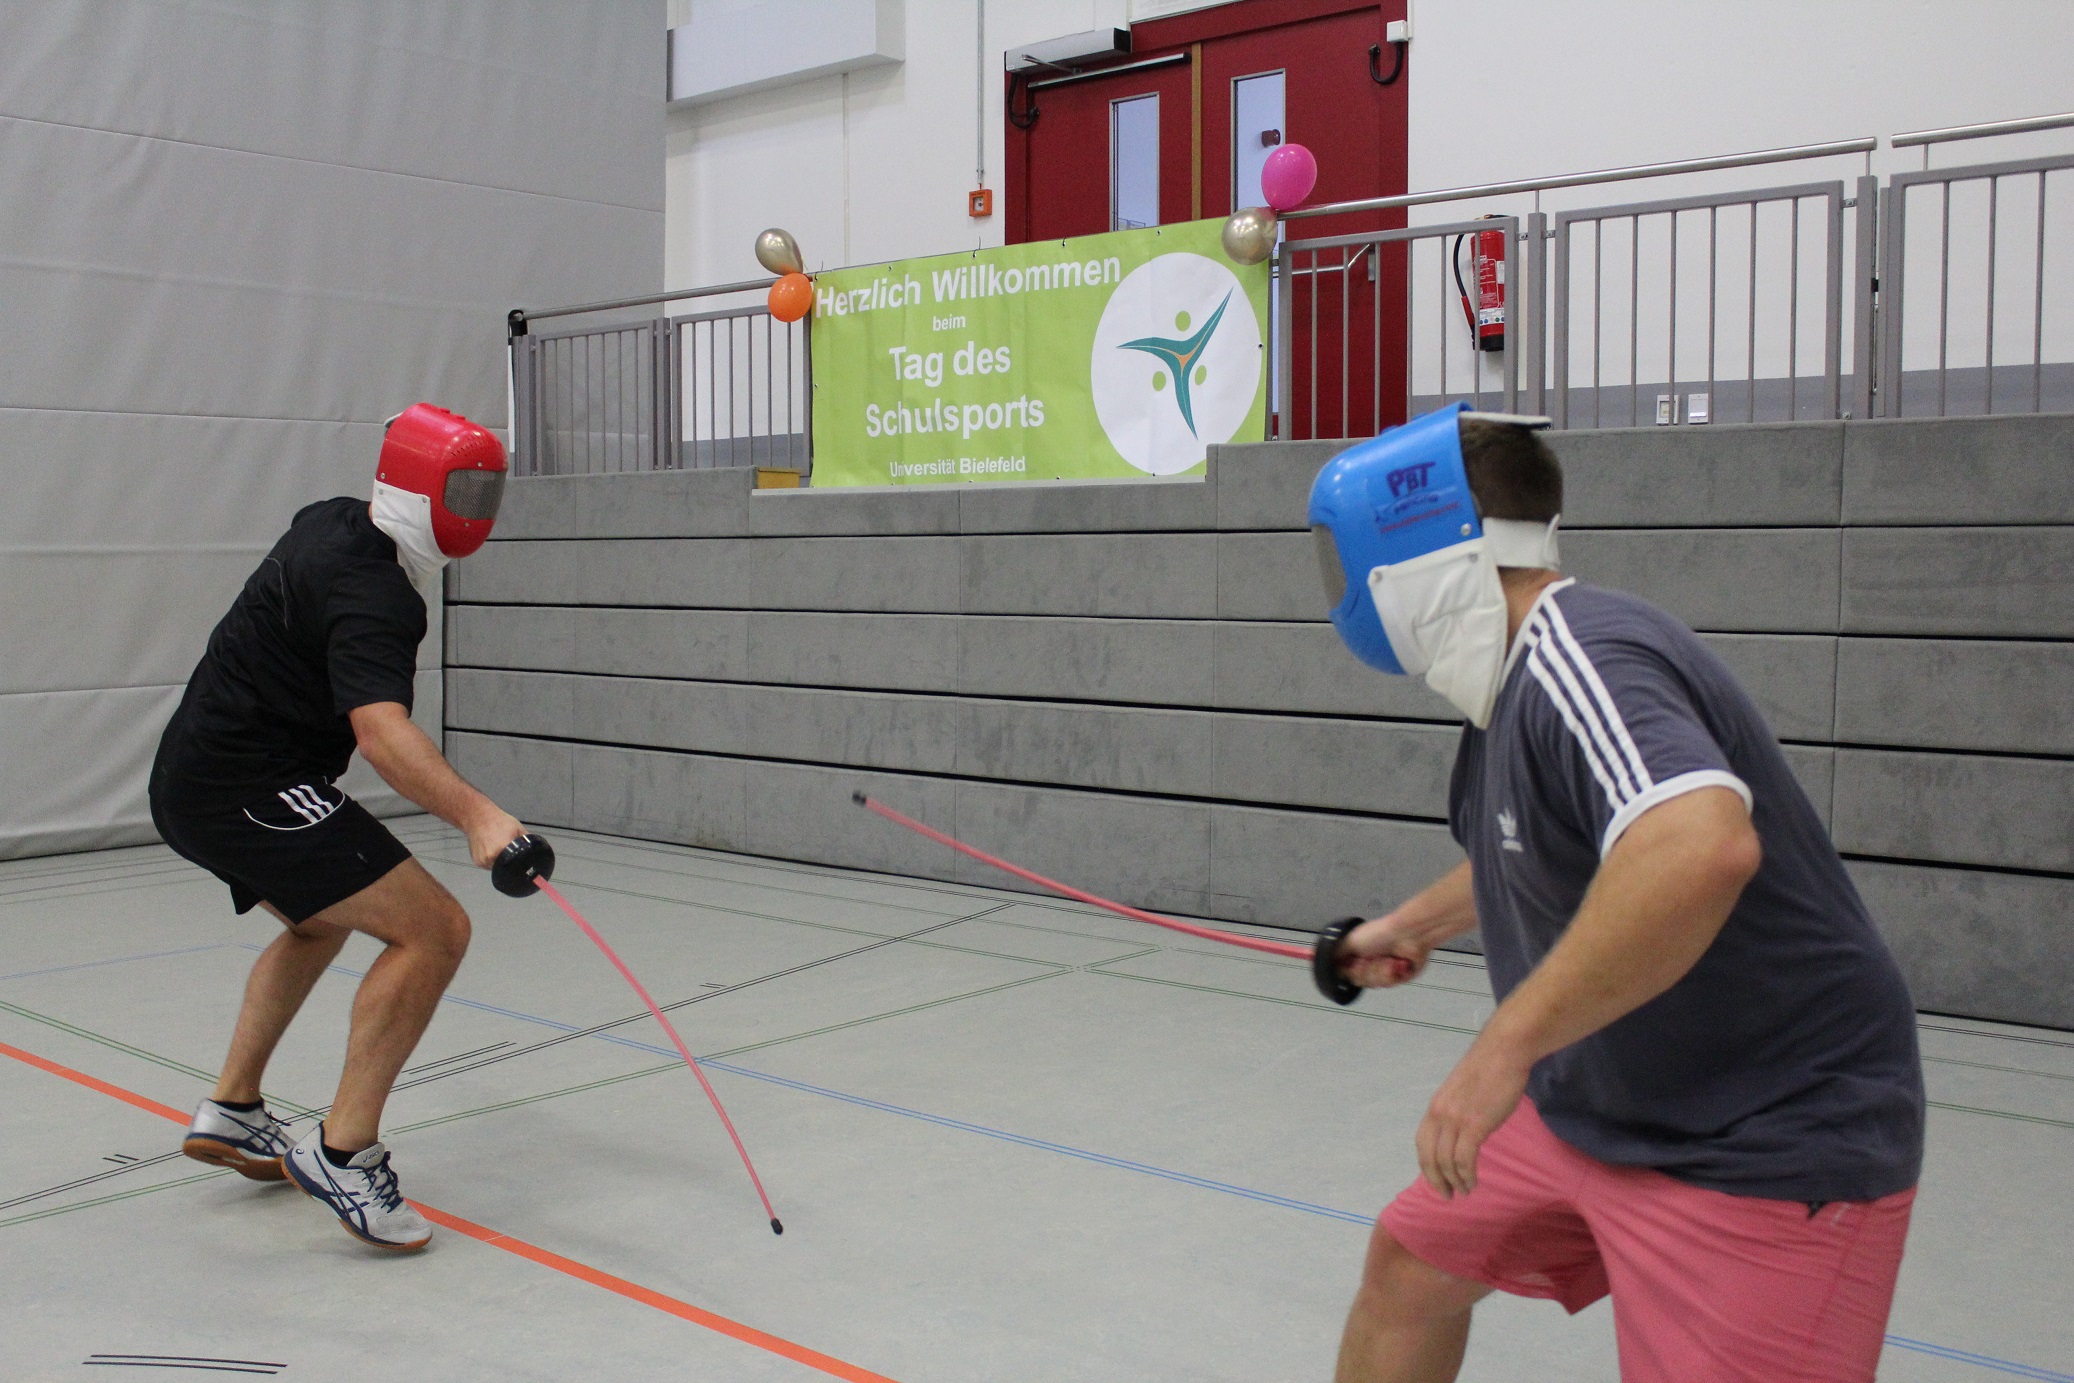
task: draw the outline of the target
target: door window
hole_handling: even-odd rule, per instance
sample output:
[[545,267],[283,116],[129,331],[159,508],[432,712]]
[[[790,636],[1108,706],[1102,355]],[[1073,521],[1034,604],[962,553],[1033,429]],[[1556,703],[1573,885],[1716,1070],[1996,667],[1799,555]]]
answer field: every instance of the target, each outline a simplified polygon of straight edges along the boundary
[[1158,226],[1160,185],[1159,95],[1152,93],[1111,103],[1111,231]]
[[1285,140],[1285,72],[1277,71],[1236,78],[1233,83],[1232,158],[1233,179],[1232,208],[1266,205],[1260,177],[1268,154]]

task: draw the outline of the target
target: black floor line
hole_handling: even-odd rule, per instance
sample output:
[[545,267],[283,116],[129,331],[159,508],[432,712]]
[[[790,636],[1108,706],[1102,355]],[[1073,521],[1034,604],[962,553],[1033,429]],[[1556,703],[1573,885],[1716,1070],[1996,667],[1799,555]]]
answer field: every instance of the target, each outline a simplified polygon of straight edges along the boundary
[[1975,1037],[2068,1049],[2074,1049],[2074,1041],[2055,1039],[1987,1030],[1964,1028],[1918,1021],[1920,1031],[1931,1031]]
[[[855,948],[660,1006],[664,1012],[673,1012],[704,1001],[728,995],[750,987],[811,970],[984,917],[1011,904],[1003,903],[968,916],[939,921],[910,932],[880,939]],[[417,1087],[444,1078],[543,1050],[566,1042],[595,1035],[651,1017],[645,1009],[637,1013],[567,1033],[436,1072],[394,1086],[392,1093]]]
[[188,1363],[244,1366],[271,1369],[282,1369],[288,1367],[285,1362],[248,1360],[202,1356],[167,1356],[151,1354],[116,1353],[97,1352],[88,1356],[89,1360],[150,1362],[159,1363]]
[[180,1159],[185,1155],[177,1149],[172,1152],[126,1163],[61,1184],[18,1196],[0,1203],[0,1212],[69,1191],[82,1188],[133,1171],[161,1165]]
[[401,1074],[407,1075],[430,1070],[441,1065],[483,1055],[513,1045],[510,1041],[501,1042],[435,1060],[404,1068]]
[[61,877],[150,866],[156,868],[179,858],[163,846],[136,847],[136,853],[127,859],[109,859],[105,856],[123,851],[89,851],[81,855],[62,855],[7,861],[0,865],[0,885],[16,880]]
[[[1013,904],[1004,902],[969,916],[942,920],[904,934],[883,938],[852,949],[662,1005],[664,1012],[673,1012],[694,1004],[854,957],[956,925],[979,919]],[[625,1026],[650,1017],[645,1010],[588,1028],[563,1033],[537,1043],[507,1051],[482,1049],[494,1053],[463,1064],[450,1066],[392,1086],[392,1093],[414,1088],[455,1075]],[[133,1162],[0,1202],[0,1212],[148,1167],[164,1165],[185,1155],[176,1151]],[[282,1119],[286,1125],[323,1115],[329,1107]],[[452,1057],[430,1064],[437,1066],[460,1059]]]
[[259,1361],[215,1360],[180,1356],[112,1355],[95,1354],[82,1361],[82,1366],[107,1366],[212,1371],[276,1376],[286,1368],[285,1364],[263,1363]]

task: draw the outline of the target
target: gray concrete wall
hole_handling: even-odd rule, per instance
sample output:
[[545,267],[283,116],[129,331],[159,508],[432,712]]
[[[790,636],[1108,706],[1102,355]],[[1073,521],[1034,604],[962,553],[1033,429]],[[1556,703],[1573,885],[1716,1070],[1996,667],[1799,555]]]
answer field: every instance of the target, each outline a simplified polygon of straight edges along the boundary
[[[447,745],[462,769],[528,821],[934,877],[1009,882],[850,805],[855,788],[1027,866],[1149,907],[1295,928],[1387,907],[1459,857],[1442,821],[1458,718],[1419,683],[1373,675],[1342,650],[1325,617],[1303,511],[1311,477],[1337,443],[1221,447],[1204,482],[866,494],[750,490],[742,471],[550,478],[514,482],[494,542],[450,577]],[[1554,438],[1569,477],[1565,564],[1581,578],[1638,591],[1697,627],[1754,691],[1929,1009],[2074,1027],[2074,589],[2074,417],[1568,432]]]

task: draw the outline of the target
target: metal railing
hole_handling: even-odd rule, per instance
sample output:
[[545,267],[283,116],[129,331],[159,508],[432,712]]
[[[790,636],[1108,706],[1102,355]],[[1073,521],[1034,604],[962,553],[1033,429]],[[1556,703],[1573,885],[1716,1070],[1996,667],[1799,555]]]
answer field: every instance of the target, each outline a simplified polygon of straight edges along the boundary
[[[1554,250],[1546,284],[1528,283],[1529,296],[1551,291],[1552,414],[1560,428],[1572,425],[1574,367],[1587,314],[1573,311],[1585,237],[1589,240],[1589,427],[1607,425],[1605,369],[1609,347],[1626,360],[1626,423],[1720,420],[1741,411],[1743,420],[1839,416],[1841,411],[1844,187],[1840,180],[1560,212],[1553,217]],[[1759,340],[1769,308],[1771,358],[1784,354],[1784,398],[1760,401]],[[1768,207],[1787,262],[1783,282],[1766,285],[1759,264]],[[1663,231],[1663,283],[1644,283],[1645,233]],[[1818,235],[1822,258],[1812,294],[1803,290],[1803,264],[1808,258],[1804,222]],[[1801,407],[1803,355],[1818,358],[1822,375],[1811,411]],[[1740,307],[1741,362],[1722,359],[1724,317],[1733,325]],[[1606,269],[1608,225],[1616,228],[1612,250],[1628,267],[1609,284]],[[1680,374],[1680,343],[1704,358],[1704,374]],[[1626,330],[1606,338],[1609,288],[1616,313],[1625,304]],[[1680,248],[1691,265],[1704,230],[1704,270],[1681,277]],[[1645,379],[1662,391],[1646,415],[1641,404]],[[1741,410],[1722,397],[1722,384],[1741,383]],[[1722,286],[1740,273],[1742,293],[1724,304]],[[1698,319],[1694,278],[1704,290],[1704,326]],[[1820,341],[1803,343],[1809,321],[1819,324]],[[1643,357],[1661,353],[1661,374],[1654,359],[1645,375]],[[1722,365],[1743,367],[1724,380]],[[1819,204],[1813,215],[1802,215],[1807,202]],[[1680,306],[1689,308],[1681,330]]]
[[[1500,218],[1282,242],[1275,256],[1277,318],[1272,335],[1285,347],[1274,352],[1279,436],[1369,436],[1402,406],[1403,415],[1462,397],[1484,408],[1490,399],[1502,400],[1501,411],[1517,411],[1519,377],[1517,313],[1508,316],[1497,377],[1486,386],[1487,365],[1472,326],[1460,316],[1451,279],[1451,244],[1481,232],[1498,231],[1505,236],[1504,282],[1517,282],[1518,218]],[[1422,335],[1422,297],[1438,301],[1438,323]],[[1421,392],[1417,361],[1433,361],[1433,390]],[[1388,327],[1403,321],[1401,345]],[[1438,297],[1420,288],[1429,276]],[[1328,351],[1336,341],[1336,371]],[[1301,358],[1292,343],[1306,342]]]
[[[1515,217],[1526,253],[1507,260],[1508,354],[1519,351],[1517,391],[1523,407],[1552,414],[1560,427],[2074,410],[2074,279],[2061,271],[2074,246],[2046,211],[2074,169],[2074,155],[1928,170],[1931,145],[2074,127],[2074,113],[1895,135],[1892,147],[1923,147],[1926,169],[1880,180],[1867,173],[1848,188],[1842,180],[1558,211]],[[1385,354],[1380,320],[1365,341],[1312,343],[1311,334],[1285,314],[1276,322],[1274,350],[1282,403],[1271,436],[1287,438],[1351,436],[1466,393],[1417,387],[1451,360],[1446,336],[1433,336],[1422,354],[1407,321],[1404,411],[1313,408],[1307,381],[1324,381],[1324,403],[1351,361]],[[1575,187],[1856,154],[1870,155],[1880,141],[1864,138],[1304,207],[1283,219],[1342,218]],[[1932,198],[1935,231],[1910,227],[1911,203]],[[1293,297],[1303,286],[1282,272]],[[1968,303],[1963,328],[1954,300]]]
[[641,322],[595,329],[566,331],[522,337],[514,389],[521,426],[515,428],[513,470],[522,476],[653,470],[667,462],[669,335],[662,322]]
[[1928,147],[1944,143],[2074,127],[2074,112],[2036,117],[2028,117],[1905,133],[1891,137],[1890,145],[1895,148],[1923,146],[1927,168]]
[[1303,207],[1284,213],[1282,219],[1293,220],[1414,207],[1463,200],[1737,168],[1858,153],[1869,153],[1878,147],[1877,137],[1865,137],[1815,144],[1503,182]]
[[[1289,239],[1277,247],[1269,349],[1273,439],[1363,436],[1454,398],[1553,415],[1560,427],[2074,410],[2074,243],[2050,208],[2074,174],[2074,154],[1930,170],[1930,149],[1954,142],[2074,128],[2074,113],[1897,134],[1891,148],[1923,148],[1925,168],[1880,180],[1870,174],[1871,137],[1297,208],[1284,221],[1399,214],[1417,207],[1859,154],[1868,167],[1849,189],[1840,179],[1557,211],[1530,213]],[[811,362],[806,330],[777,323],[754,301],[773,280],[757,280],[510,316],[515,398],[514,471],[524,474],[756,465],[808,470],[811,465]],[[1451,264],[1463,238],[1496,229],[1506,237],[1504,350],[1481,351]],[[534,334],[533,322],[692,299],[714,303],[693,314]]]
[[[1411,229],[1404,238],[1505,227],[1526,253],[1508,250],[1505,267],[1507,334],[1503,361],[1477,365],[1476,388],[1452,391],[1443,382],[1473,326],[1462,303],[1420,349],[1415,322],[1407,316],[1404,411],[1376,409],[1366,421],[1380,427],[1458,397],[1477,398],[1486,369],[1502,377],[1518,406],[1552,413],[1560,426],[1701,422],[1728,415],[1714,407],[1723,381],[1723,287],[1734,268],[1722,251],[1724,213],[1740,209],[1742,369],[1728,376],[1731,407],[1747,419],[1841,415],[1844,270],[1843,211],[1854,205],[1837,182],[1628,203],[1547,214],[1538,210],[1539,192],[1857,154],[1871,155],[1879,140],[1863,138],[1430,191],[1296,209],[1283,219],[1338,218],[1495,197],[1537,194],[1537,210],[1527,215]],[[1304,331],[1277,323],[1275,347],[1283,404],[1272,433],[1277,439],[1365,435],[1359,428],[1336,429],[1330,409],[1305,411],[1306,382],[1346,372],[1349,356],[1384,355],[1379,321],[1374,344],[1339,345],[1341,361],[1317,357]],[[1590,297],[1578,293],[1580,240],[1589,240]],[[1783,223],[1769,235],[1779,248],[1758,255],[1766,207]],[[1703,260],[1704,275],[1680,266],[1681,244],[1689,234],[1700,237],[1685,258]],[[1803,273],[1808,238],[1820,244],[1820,261]],[[1705,364],[1688,379],[1678,370],[1680,355]],[[1625,228],[1610,238],[1618,262],[1608,278],[1608,225]],[[1661,229],[1660,246],[1645,254],[1644,228]],[[1783,376],[1759,378],[1759,362],[1783,364]],[[1763,284],[1777,260],[1784,265],[1778,285]],[[1607,385],[1609,358],[1626,381]],[[1802,203],[1821,198],[1819,214],[1805,217]],[[1402,292],[1407,303],[1418,296],[1409,281]],[[1802,343],[1811,325],[1820,336]],[[1416,277],[1416,255],[1405,266]]]
[[727,299],[768,287],[769,279],[510,316],[514,392],[513,469],[518,476],[753,466],[807,471],[811,458],[810,361],[804,324],[775,322],[762,303],[726,305],[690,314],[535,333],[533,322],[694,299]]
[[[1884,238],[1880,256],[1882,334],[1879,343],[1879,378],[1891,382],[1878,398],[1878,413],[1892,417],[1998,412],[1998,402],[2029,403],[2022,411],[2045,411],[2048,301],[2058,354],[2067,355],[2070,292],[2064,275],[2049,274],[2048,210],[2051,187],[2067,188],[2068,177],[2049,184],[2050,174],[2074,170],[2074,155],[1896,174],[1881,195]],[[1954,210],[1961,216],[1957,232],[1968,253],[1955,272],[1973,279],[1982,316],[1976,345],[1970,323],[1961,325],[1963,358],[1980,364],[1953,364]],[[1911,208],[1934,193],[1935,315],[1908,316],[1908,302],[1927,298],[1929,273],[1911,273],[1929,258],[1931,235],[1911,232]],[[2029,298],[2030,311],[1997,316],[1998,299],[2007,300],[2006,288]],[[2074,405],[2067,367],[2055,371],[2054,405]],[[2005,238],[2031,254],[2004,255]],[[2016,232],[2004,237],[2005,207]]]
[[803,322],[779,323],[764,306],[718,310],[669,319],[679,360],[673,434],[682,440],[678,465],[686,469],[752,466],[808,471],[811,453],[810,364],[807,332]]

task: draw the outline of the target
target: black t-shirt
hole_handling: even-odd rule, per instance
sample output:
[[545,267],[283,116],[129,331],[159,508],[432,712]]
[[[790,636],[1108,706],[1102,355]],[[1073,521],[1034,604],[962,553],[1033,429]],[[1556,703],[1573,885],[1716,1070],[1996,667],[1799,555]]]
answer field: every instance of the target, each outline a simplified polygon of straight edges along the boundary
[[356,743],[348,712],[380,701],[412,706],[417,650],[428,628],[426,606],[399,563],[394,542],[373,524],[366,501],[342,496],[306,506],[256,570],[215,630],[161,742],[153,776],[153,794],[171,805],[201,808],[238,805],[295,783],[335,778],[344,772]]

